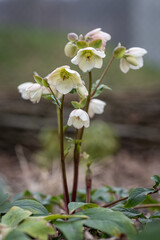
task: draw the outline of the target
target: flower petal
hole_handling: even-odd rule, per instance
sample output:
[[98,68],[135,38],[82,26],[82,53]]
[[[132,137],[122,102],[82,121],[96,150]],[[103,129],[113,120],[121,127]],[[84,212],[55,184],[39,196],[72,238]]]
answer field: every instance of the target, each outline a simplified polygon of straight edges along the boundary
[[120,69],[123,73],[127,73],[129,71],[130,65],[124,58],[121,58],[120,61]]

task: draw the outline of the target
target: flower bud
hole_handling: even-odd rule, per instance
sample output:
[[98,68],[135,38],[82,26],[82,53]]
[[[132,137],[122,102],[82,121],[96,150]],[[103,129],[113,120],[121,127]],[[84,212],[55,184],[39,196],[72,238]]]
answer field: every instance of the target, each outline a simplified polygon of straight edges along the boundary
[[78,95],[82,98],[86,98],[88,95],[88,91],[84,85],[81,85],[77,87],[77,91]]
[[75,56],[77,52],[77,47],[74,43],[70,42],[68,42],[65,46],[64,51],[66,56],[71,58]]
[[78,40],[78,35],[74,33],[69,33],[67,37],[69,41],[73,42]]
[[118,45],[114,50],[114,56],[116,59],[120,59],[124,56],[126,48],[123,46],[120,45],[122,44],[118,44]]
[[138,66],[138,63],[135,57],[131,56],[127,56],[126,58],[127,62],[134,66]]

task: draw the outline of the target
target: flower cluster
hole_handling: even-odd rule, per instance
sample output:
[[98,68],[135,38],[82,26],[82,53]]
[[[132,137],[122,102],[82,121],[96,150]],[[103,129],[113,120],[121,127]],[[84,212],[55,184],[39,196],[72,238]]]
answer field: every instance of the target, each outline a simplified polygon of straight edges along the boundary
[[[34,103],[38,103],[42,96],[46,97],[51,97],[51,99],[54,99],[54,103],[59,104],[62,96],[72,92],[73,89],[78,94],[80,99],[80,103],[76,103],[73,107],[79,108],[72,111],[69,117],[68,126],[73,125],[76,129],[89,126],[89,117],[92,118],[96,114],[102,114],[106,105],[106,103],[98,99],[93,98],[93,96],[88,91],[83,80],[82,80],[80,75],[76,70],[71,70],[70,66],[64,65],[65,66],[58,67],[44,78],[40,77],[37,73],[34,77],[36,83],[29,82],[19,85],[18,89],[23,99],[31,100]],[[78,36],[76,33],[68,33],[68,42],[64,49],[66,56],[70,57],[73,64],[78,65],[80,69],[84,72],[90,72],[94,68],[101,68],[103,64],[103,60],[106,56],[105,51],[106,43],[111,39],[111,35],[102,31],[100,27],[89,32],[83,36],[82,34]],[[145,49],[136,47],[127,49],[119,44],[114,50],[113,54],[113,58],[120,60],[120,68],[123,73],[127,73],[131,69],[140,69],[143,65],[143,57],[147,52]],[[102,86],[98,84],[95,88],[93,92],[97,95],[97,91],[101,92]],[[87,111],[82,103],[83,99],[87,99],[88,103]],[[102,76],[103,79],[103,73]]]

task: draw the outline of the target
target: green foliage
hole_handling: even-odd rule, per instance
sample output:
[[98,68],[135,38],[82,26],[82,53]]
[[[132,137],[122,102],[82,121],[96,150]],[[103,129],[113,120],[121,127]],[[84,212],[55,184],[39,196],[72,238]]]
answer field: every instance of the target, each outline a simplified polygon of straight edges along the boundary
[[[109,209],[101,208],[92,208],[82,211],[81,213],[89,217],[89,219],[85,220],[84,225],[91,228],[100,230],[101,231],[109,234],[112,236],[116,236],[121,234],[119,233],[125,233],[129,235],[131,235],[135,233],[135,230],[131,222],[124,214],[119,212],[115,212]],[[77,213],[77,215],[80,214],[80,213]]]
[[89,43],[89,47],[98,48],[100,48],[102,44],[102,40],[100,39],[96,39],[98,40],[94,40]]
[[148,194],[154,192],[154,189],[150,188],[136,188],[132,190],[129,195],[127,203],[125,205],[126,208],[130,208],[135,206],[141,203],[146,199],[147,195]]
[[75,221],[70,221],[66,222],[58,221],[55,223],[55,226],[63,233],[67,240],[81,240],[85,239],[83,237],[83,227],[84,221],[82,220],[79,220]]
[[76,209],[81,208],[82,210],[90,208],[99,207],[98,205],[90,203],[78,202],[70,202],[68,206],[69,210],[69,212],[70,214],[76,210]]
[[[111,88],[104,84],[100,84],[95,93],[93,96],[94,97],[96,97],[100,95],[104,89],[111,90],[113,90]],[[99,82],[99,80],[97,80],[92,86],[92,93]]]
[[29,210],[24,210],[18,207],[15,206],[13,207],[3,216],[1,221],[2,223],[3,224],[8,225],[10,227],[15,227],[17,225],[23,220],[27,218],[31,215],[32,215],[32,212],[28,211]]
[[155,175],[150,178],[154,181],[155,181],[155,185],[153,187],[155,190],[160,184],[160,176],[156,175]]
[[116,137],[116,135],[113,128],[109,125],[104,122],[100,121],[95,121],[91,124],[90,128],[86,129],[85,133],[84,134],[84,139],[82,147],[84,151],[91,155],[92,159],[97,160],[101,159],[105,157],[105,159],[108,155],[113,154],[117,151],[119,145],[118,140]]
[[10,231],[8,232],[10,233],[7,233],[3,240],[14,240],[12,239],[19,240],[27,240],[31,239],[22,232],[18,230],[12,230]]

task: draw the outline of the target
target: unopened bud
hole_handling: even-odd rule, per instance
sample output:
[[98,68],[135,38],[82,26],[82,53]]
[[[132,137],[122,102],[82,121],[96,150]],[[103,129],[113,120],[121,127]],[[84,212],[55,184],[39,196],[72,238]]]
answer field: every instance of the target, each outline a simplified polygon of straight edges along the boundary
[[120,43],[118,45],[114,50],[114,57],[117,59],[119,59],[123,57],[126,49],[123,45],[122,47]]
[[79,38],[80,41],[83,40],[83,35],[81,34],[80,33]]
[[75,56],[77,52],[77,47],[74,43],[70,42],[68,42],[65,46],[64,51],[66,56],[71,58]]
[[127,62],[134,66],[138,66],[138,63],[135,57],[131,56],[127,56],[129,57],[126,57]]
[[68,40],[72,42],[79,40],[78,39],[78,35],[74,33],[69,33],[67,36]]

